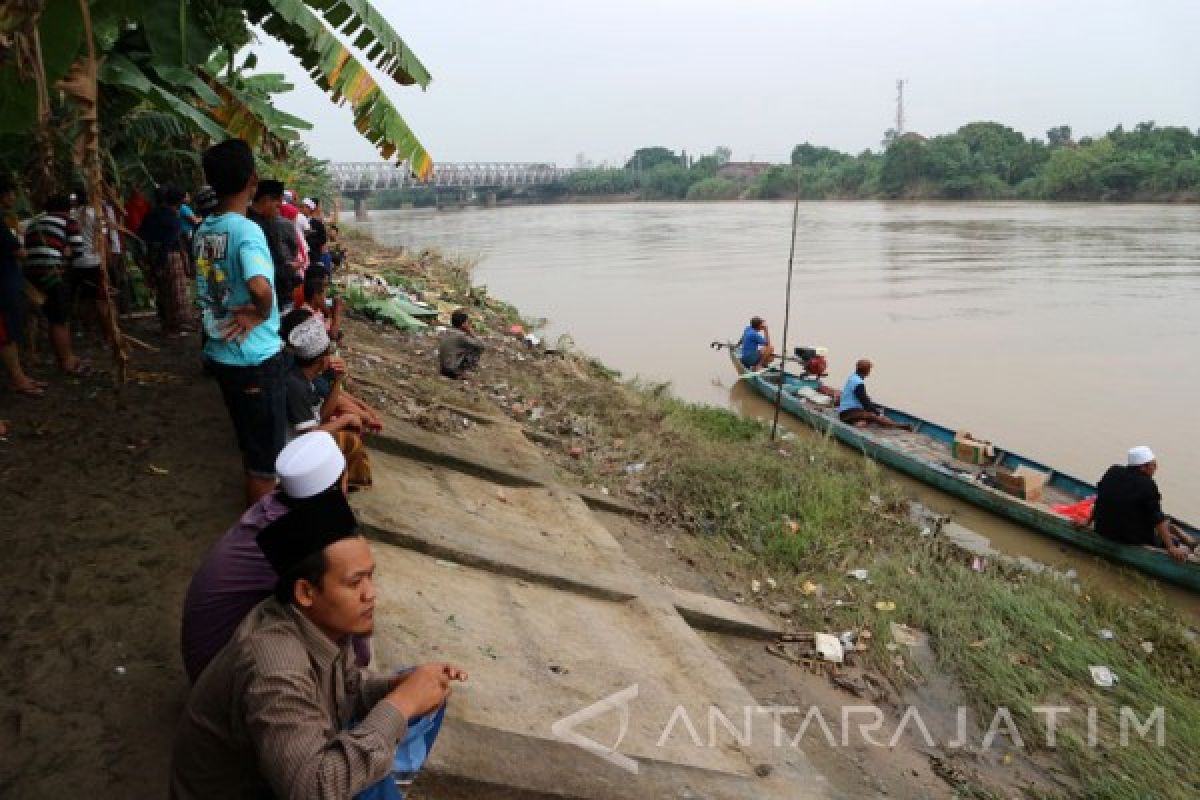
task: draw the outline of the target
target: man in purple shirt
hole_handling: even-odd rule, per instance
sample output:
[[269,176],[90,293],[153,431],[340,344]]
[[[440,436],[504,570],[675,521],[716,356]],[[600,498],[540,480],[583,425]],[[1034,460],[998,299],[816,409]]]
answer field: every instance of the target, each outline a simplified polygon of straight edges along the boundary
[[[266,495],[246,510],[235,525],[214,545],[193,577],[185,598],[182,623],[182,654],[189,681],[194,683],[206,666],[228,641],[247,614],[273,592],[279,577],[257,545],[255,538],[260,531],[292,510],[302,511],[305,504],[329,491],[344,491],[343,480],[345,460],[333,437],[324,432],[313,432],[297,438],[282,450],[275,463],[280,482],[279,490]],[[365,642],[355,639],[355,651],[363,666],[370,655]]]

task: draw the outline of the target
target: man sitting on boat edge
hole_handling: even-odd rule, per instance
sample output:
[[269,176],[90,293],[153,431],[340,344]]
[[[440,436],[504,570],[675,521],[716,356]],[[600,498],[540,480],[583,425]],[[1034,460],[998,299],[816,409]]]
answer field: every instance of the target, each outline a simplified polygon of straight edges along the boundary
[[737,345],[740,349],[739,360],[745,368],[756,371],[767,368],[774,357],[774,350],[770,340],[769,330],[765,322],[761,317],[755,316],[750,321]]
[[856,364],[856,370],[849,377],[842,392],[837,411],[842,422],[862,428],[872,424],[885,428],[912,431],[914,426],[895,422],[885,416],[882,409],[871,401],[865,387],[865,380],[869,375],[873,365],[869,359],[860,359]]
[[1177,561],[1186,561],[1196,542],[1194,538],[1171,523],[1163,512],[1161,506],[1161,495],[1153,477],[1157,470],[1157,460],[1149,447],[1138,446],[1128,450],[1127,465],[1111,465],[1097,485],[1097,494],[1091,515],[1084,526],[1094,525],[1097,533],[1106,538],[1123,544],[1148,546],[1157,548],[1164,546],[1168,554]]

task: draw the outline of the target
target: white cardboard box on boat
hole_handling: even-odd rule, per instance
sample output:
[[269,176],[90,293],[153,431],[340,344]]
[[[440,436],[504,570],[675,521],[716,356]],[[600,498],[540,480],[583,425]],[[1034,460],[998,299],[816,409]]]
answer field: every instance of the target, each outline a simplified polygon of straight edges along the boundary
[[1001,489],[1010,494],[1030,502],[1037,502],[1041,500],[1044,488],[1049,478],[1049,474],[1026,466],[1021,465],[1012,470],[1002,467],[997,470],[997,481]]

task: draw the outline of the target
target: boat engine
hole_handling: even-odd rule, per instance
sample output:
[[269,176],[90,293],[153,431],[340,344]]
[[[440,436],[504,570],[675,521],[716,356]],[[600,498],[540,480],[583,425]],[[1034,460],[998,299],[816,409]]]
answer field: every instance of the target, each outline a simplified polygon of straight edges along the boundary
[[827,376],[828,365],[827,361],[828,349],[824,347],[808,346],[794,347],[794,357],[803,369],[804,375],[818,378]]

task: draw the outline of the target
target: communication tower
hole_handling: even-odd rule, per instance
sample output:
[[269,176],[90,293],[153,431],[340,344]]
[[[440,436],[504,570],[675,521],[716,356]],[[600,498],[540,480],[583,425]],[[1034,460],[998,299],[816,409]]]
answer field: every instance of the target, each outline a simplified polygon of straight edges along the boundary
[[906,82],[903,78],[896,81],[897,94],[896,103],[896,121],[895,128],[897,137],[903,135],[905,127],[904,106],[904,86]]

